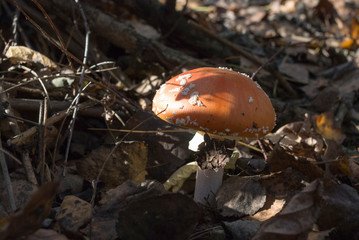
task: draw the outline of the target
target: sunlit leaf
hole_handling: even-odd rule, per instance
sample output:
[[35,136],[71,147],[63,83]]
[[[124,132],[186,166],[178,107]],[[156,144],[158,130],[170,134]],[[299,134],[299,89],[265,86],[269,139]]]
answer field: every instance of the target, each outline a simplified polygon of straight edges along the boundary
[[317,132],[323,136],[323,138],[333,140],[339,143],[340,143],[344,140],[345,136],[339,127],[335,126],[333,113],[329,112],[327,112],[322,114],[314,116],[317,129]]

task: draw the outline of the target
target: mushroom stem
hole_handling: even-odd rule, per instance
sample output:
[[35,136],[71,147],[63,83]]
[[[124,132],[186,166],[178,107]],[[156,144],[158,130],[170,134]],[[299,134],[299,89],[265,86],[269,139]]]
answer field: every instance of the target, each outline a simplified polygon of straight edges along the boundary
[[[196,180],[194,196],[194,201],[199,203],[213,205],[217,191],[221,187],[222,183],[224,169],[221,167],[214,169],[202,169],[199,165],[196,174]],[[199,145],[204,142],[204,133],[197,131],[196,133],[189,143],[189,149],[196,152],[199,150]]]
[[196,175],[196,180],[194,196],[194,201],[204,204],[211,204],[214,202],[216,194],[218,190],[222,184],[223,174],[223,168],[213,169],[202,169],[198,167]]

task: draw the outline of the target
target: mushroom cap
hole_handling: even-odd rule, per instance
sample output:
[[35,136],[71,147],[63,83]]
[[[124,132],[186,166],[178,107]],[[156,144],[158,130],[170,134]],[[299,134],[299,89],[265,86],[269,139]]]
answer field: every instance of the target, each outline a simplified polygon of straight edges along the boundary
[[244,137],[262,137],[271,131],[275,124],[275,112],[269,98],[259,85],[247,76],[229,69],[205,67],[191,70],[178,75],[172,78],[162,85],[156,93],[153,100],[152,110],[159,117],[164,120],[173,124],[184,127],[205,132],[212,135],[218,135],[229,138]]

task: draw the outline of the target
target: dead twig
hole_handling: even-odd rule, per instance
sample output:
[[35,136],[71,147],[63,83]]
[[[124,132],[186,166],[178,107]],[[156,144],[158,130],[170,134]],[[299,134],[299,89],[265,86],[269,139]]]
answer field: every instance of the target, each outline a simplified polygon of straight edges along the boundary
[[82,16],[85,28],[86,36],[85,40],[85,44],[84,55],[82,63],[80,81],[79,79],[78,85],[78,89],[75,101],[73,113],[72,118],[69,129],[69,136],[66,148],[64,163],[65,167],[64,168],[63,176],[65,176],[66,167],[72,139],[73,134],[73,130],[75,125],[78,109],[79,102],[82,91],[82,87],[85,73],[85,67],[83,67],[87,65],[88,56],[89,42],[90,33],[91,33],[89,28],[86,16],[82,7],[82,6],[78,0],[74,0],[78,7]]
[[[66,46],[64,42],[60,33],[55,25],[45,10],[42,6],[37,0],[32,0],[38,8],[42,12],[45,17],[46,21],[47,20],[51,27],[54,31],[60,43],[62,48],[65,49],[66,49]],[[68,61],[71,68],[73,68],[73,65],[71,59],[67,54],[66,56]]]
[[78,63],[82,64],[82,62],[70,52],[63,46],[61,45],[48,34],[45,30],[30,17],[23,9],[15,0],[12,0],[13,4],[18,8],[27,19],[29,21],[48,39],[51,43],[65,53],[67,57],[72,59]]
[[[44,141],[46,134],[46,126],[45,128],[47,118],[48,106],[48,100],[45,96],[45,99],[41,102],[40,106],[39,117],[39,122],[38,129],[39,133],[38,148],[39,163],[41,167],[40,175],[42,184],[46,182],[44,178],[45,174],[46,154],[46,145],[47,147],[46,141]],[[51,181],[51,179],[46,179],[47,181]]]
[[[28,150],[25,150],[21,152],[22,157],[22,161],[28,181],[36,185],[38,184],[33,168],[31,161]],[[12,118],[7,118],[9,124],[14,134],[17,135],[21,134],[21,132],[16,120]],[[9,104],[7,108],[5,109],[5,113],[11,116],[15,115],[14,114],[10,104]],[[2,93],[4,94],[0,94],[1,101],[6,103],[8,99],[7,94]],[[2,85],[0,85],[0,92],[2,92]]]
[[[5,152],[1,151],[0,152],[0,164],[2,171],[2,176],[3,176],[6,187],[8,194],[10,205],[13,212],[15,212],[17,208],[16,207],[15,199],[14,196],[11,182],[7,166],[4,153]],[[2,144],[0,140],[0,149],[2,150]],[[1,131],[0,133],[0,139],[1,137]]]
[[[7,141],[8,146],[9,145],[19,145],[27,139],[37,133],[38,126],[34,126],[25,131],[21,133],[20,133]],[[50,126],[68,116],[72,113],[73,109],[73,108],[68,109],[70,110],[65,110],[57,113],[47,119],[46,124],[46,126]],[[80,110],[85,109],[91,107],[95,105],[95,103],[89,101],[89,102],[80,103],[77,108]]]

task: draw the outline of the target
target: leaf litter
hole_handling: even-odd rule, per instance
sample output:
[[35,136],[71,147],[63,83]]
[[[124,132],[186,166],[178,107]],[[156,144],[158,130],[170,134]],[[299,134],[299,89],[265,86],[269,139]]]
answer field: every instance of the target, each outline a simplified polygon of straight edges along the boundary
[[[38,6],[26,3],[21,14],[28,13],[27,19],[34,19],[39,25],[30,31],[23,16],[17,19],[19,35],[12,35],[11,24],[17,6],[3,1],[5,11],[1,34],[4,53],[1,59],[1,106],[2,170],[11,182],[1,181],[0,239],[22,237],[26,239],[70,239],[74,237],[97,239],[214,239],[214,235],[221,239],[358,239],[359,137],[358,27],[355,1],[230,1],[151,1],[151,5],[145,5],[145,1],[95,2],[84,3],[85,15],[91,20],[90,29],[97,36],[89,44],[91,52],[83,86],[79,86],[81,61],[85,47],[82,23],[73,20],[72,10],[55,0],[39,2],[54,22],[38,17],[44,14]],[[248,148],[239,144],[233,149],[235,154],[228,166],[222,187],[217,194],[215,208],[199,205],[192,200],[194,187],[194,153],[187,148],[193,133],[161,121],[150,113],[152,96],[161,83],[178,73],[203,65],[224,66],[250,74],[280,51],[255,78],[272,100],[277,114],[277,125],[274,131],[261,140],[267,159],[255,149],[261,148],[255,139],[242,139],[256,148]],[[69,108],[78,87],[84,87],[69,153],[66,148],[73,108]],[[171,186],[173,193],[166,190],[162,185],[183,166],[191,166],[191,171]],[[67,39],[66,51],[53,43],[62,41],[58,35],[47,35],[54,40],[49,46],[44,33],[49,29],[47,24],[61,32]],[[14,212],[9,195],[13,195],[18,212]],[[149,8],[153,11],[147,14],[136,10]],[[191,20],[197,24],[196,30],[192,29]],[[37,188],[34,179],[44,186]],[[111,29],[109,22],[115,23],[117,27]],[[96,18],[90,13],[96,13],[103,18]],[[257,56],[257,61],[247,55]],[[70,159],[65,163],[66,153]],[[169,11],[158,11],[165,7]],[[207,30],[215,34],[205,34]]]

